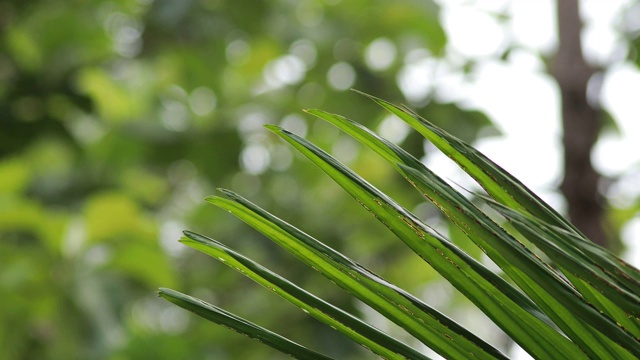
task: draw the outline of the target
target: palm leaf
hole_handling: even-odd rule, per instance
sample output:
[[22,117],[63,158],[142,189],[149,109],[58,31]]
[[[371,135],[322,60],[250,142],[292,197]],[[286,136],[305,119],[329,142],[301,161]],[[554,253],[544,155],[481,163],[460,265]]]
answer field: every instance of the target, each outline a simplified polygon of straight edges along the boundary
[[443,356],[453,359],[465,359],[471,355],[477,358],[495,359],[506,358],[500,352],[453,321],[408,293],[383,279],[341,254],[296,228],[267,212],[236,194],[227,190],[222,190],[231,200],[218,197],[208,197],[206,201],[226,210],[256,229],[301,260],[403,328],[417,339]]
[[[349,119],[318,110],[308,112],[333,124],[380,155],[436,206],[502,269],[514,285],[484,266],[372,185],[315,145],[279,127],[267,126],[321,169],[489,317],[535,359],[575,359],[598,358],[633,359],[640,357],[640,292],[640,271],[587,239],[576,228],[516,179],[472,147],[433,125],[410,111],[365,94],[416,129],[478,182],[493,199],[476,194],[506,218],[517,231],[547,256],[551,262],[547,264],[465,197],[401,148]],[[506,359],[502,353],[427,304],[307,234],[229,190],[220,190],[229,198],[207,197],[207,201],[231,213],[265,235],[297,258],[364,302],[444,357],[452,359]],[[182,242],[219,260],[232,267],[383,358],[427,358],[412,348],[324,301],[214,240],[191,232],[186,232]],[[260,340],[279,350],[301,359],[327,358],[214,306],[180,293],[162,289],[161,296],[208,319]]]
[[574,242],[583,242],[573,244],[581,249],[588,256],[608,269],[617,280],[627,284],[637,292],[640,287],[640,271],[605,249],[596,245],[584,237],[577,229],[518,180],[474,148],[408,110],[367,94],[361,93],[377,103],[406,122],[424,136],[472,177],[497,201],[513,209],[531,214],[545,222],[575,235]]
[[414,349],[340,309],[305,291],[294,284],[218,242],[205,236],[187,231],[180,241],[184,244],[211,256],[217,259],[226,265],[233,268],[286,300],[299,307],[305,312],[322,322],[341,332],[362,346],[386,359],[421,359],[425,360],[430,359]]
[[[271,126],[269,128],[288,142],[322,169],[372,213],[421,257],[427,261],[465,295],[487,310],[486,313],[497,323],[509,323],[505,327],[516,338],[524,338],[519,342],[522,347],[535,354],[549,358],[564,358],[570,353],[573,358],[578,350],[560,334],[551,328],[539,308],[498,276],[487,270],[478,262],[467,256],[453,244],[425,225],[413,215],[323,151],[305,140],[284,130]],[[514,306],[503,306],[512,302]],[[496,289],[495,283],[501,288]],[[557,349],[565,350],[560,353]],[[493,295],[488,298],[487,293]]]
[[185,294],[169,289],[161,288],[158,292],[159,296],[175,304],[204,318],[261,342],[283,353],[298,359],[319,360],[330,360],[331,358],[308,349],[266,329],[215,306]]
[[[640,343],[608,317],[604,316],[589,304],[555,272],[472,204],[469,200],[454,190],[450,186],[433,174],[429,178],[423,173],[404,166],[403,171],[410,181],[430,200],[437,206],[483,250],[531,299],[535,301],[558,326],[567,335],[592,357],[599,358],[632,358],[640,356]],[[627,348],[629,353],[615,343]]]

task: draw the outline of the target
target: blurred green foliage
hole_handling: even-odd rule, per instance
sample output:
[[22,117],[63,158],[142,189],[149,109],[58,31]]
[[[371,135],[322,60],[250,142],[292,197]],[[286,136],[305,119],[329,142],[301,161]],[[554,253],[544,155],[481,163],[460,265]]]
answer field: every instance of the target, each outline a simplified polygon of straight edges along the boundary
[[[302,228],[411,291],[421,292],[435,274],[379,226],[370,226],[369,215],[346,198],[338,187],[303,160],[290,168],[300,158],[261,127],[266,123],[280,124],[328,149],[362,175],[380,181],[375,184],[409,208],[437,223],[437,212],[398,189],[407,185],[376,158],[324,123],[302,114],[298,109],[319,107],[356,118],[369,127],[381,129],[392,121],[362,97],[344,92],[350,86],[397,103],[410,102],[414,109],[429,111],[439,126],[464,129],[455,133],[469,142],[490,124],[486,116],[451,103],[439,104],[428,90],[417,101],[399,87],[397,77],[413,53],[438,59],[444,56],[447,40],[438,18],[438,8],[432,1],[246,0],[98,0],[0,1],[0,303],[0,347],[3,359],[180,359],[254,359],[280,356],[265,348],[249,345],[247,339],[193,318],[154,296],[157,286],[175,287],[217,304],[313,348],[324,348],[331,355],[343,359],[362,359],[363,351],[308,317],[202,255],[184,251],[177,243],[182,228],[215,234],[241,252],[279,272],[286,272],[291,280],[350,312],[361,313],[364,308],[332,288],[254,233],[201,201],[218,187],[231,188]],[[421,138],[403,132],[395,139],[416,156],[427,156]],[[188,344],[181,335],[191,333]]]

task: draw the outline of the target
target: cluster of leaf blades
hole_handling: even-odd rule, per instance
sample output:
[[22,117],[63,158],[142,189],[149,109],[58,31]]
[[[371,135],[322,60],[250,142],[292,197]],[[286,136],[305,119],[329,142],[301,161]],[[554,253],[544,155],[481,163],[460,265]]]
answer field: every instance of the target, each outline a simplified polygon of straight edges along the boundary
[[[277,126],[266,126],[321,169],[482,311],[530,355],[538,359],[640,359],[640,271],[584,237],[577,229],[512,176],[476,150],[408,110],[364,94],[406,122],[448,156],[484,188],[488,195],[477,195],[509,221],[514,229],[546,255],[550,262],[545,262],[457,191],[405,151],[352,120],[316,109],[307,112],[334,125],[380,155],[423,195],[437,207],[499,266],[510,282],[490,270],[330,155],[308,141]],[[385,280],[338,252],[231,191],[221,190],[227,197],[207,197],[207,201],[233,214],[393,322],[440,355],[448,359],[507,359],[503,353],[419,299]],[[425,355],[310,293],[213,239],[186,231],[180,242],[222,261],[384,359],[428,359]],[[215,306],[170,289],[160,289],[159,296],[203,317],[263,342],[284,353],[300,359],[324,359],[328,358]]]

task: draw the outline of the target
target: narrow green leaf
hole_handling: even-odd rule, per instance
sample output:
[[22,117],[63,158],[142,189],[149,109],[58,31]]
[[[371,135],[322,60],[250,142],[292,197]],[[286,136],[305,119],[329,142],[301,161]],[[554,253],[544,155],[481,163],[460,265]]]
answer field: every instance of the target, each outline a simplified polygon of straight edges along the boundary
[[204,318],[261,342],[277,350],[294,358],[304,360],[328,360],[332,358],[320,354],[291,341],[283,337],[220,308],[196,298],[181,293],[170,289],[160,288],[158,292],[159,296],[175,304]]
[[509,331],[523,341],[523,347],[540,358],[555,359],[574,359],[582,355],[576,347],[540,320],[543,316],[537,317],[539,309],[502,279],[465,254],[453,244],[439,235],[406,210],[326,153],[307,141],[287,131],[274,126],[267,127],[287,141],[331,177],[411,248],[428,262],[464,294],[484,307],[497,323],[509,323]]
[[[508,334],[526,350],[534,354],[539,354],[543,349],[537,348],[546,341],[554,344],[550,347],[557,354],[556,350],[563,346],[572,348],[565,337],[549,327],[547,323],[551,322],[548,318],[542,317],[543,321],[538,321],[540,310],[527,298],[508,284],[494,278],[498,276],[484,275],[484,283],[473,281],[477,284],[483,284],[485,291],[493,291],[496,303],[491,303],[492,306],[487,306],[484,297],[478,298],[468,291],[470,284],[453,284],[501,327]],[[424,172],[429,172],[419,161],[402,149],[375,134],[361,125],[341,116],[317,110],[308,110],[309,113],[319,117],[333,124],[379,154],[399,170],[401,170],[399,164],[416,168]],[[513,331],[523,324],[523,318],[529,328],[536,331]],[[447,277],[450,271],[446,268],[435,268]],[[428,255],[420,253],[421,249],[417,249],[418,254],[428,259]],[[543,358],[550,358],[558,355],[544,354]],[[494,290],[494,284],[498,285]],[[375,215],[380,218],[380,214]]]
[[307,264],[403,328],[419,340],[443,356],[450,359],[467,359],[471,357],[479,359],[506,359],[504,355],[453,321],[405,291],[393,285],[336,251],[236,194],[227,190],[220,190],[232,199],[230,200],[218,197],[208,197],[206,201],[226,210],[256,229]]
[[484,156],[474,148],[439,128],[407,109],[402,108],[383,100],[361,92],[355,91],[369,98],[407,123],[424,136],[468,173],[490,194],[500,202],[515,209],[532,212],[536,216],[550,223],[580,233],[577,229],[554,210],[543,205],[541,200],[518,180],[510,176],[493,177],[497,174],[508,174],[504,170]]
[[571,239],[562,239],[566,237],[574,237],[573,234],[562,231],[531,217],[508,208],[487,198],[484,198],[487,202],[509,220],[519,232],[540,249],[558,266],[582,295],[593,305],[607,314],[636,337],[640,337],[639,319],[640,315],[640,299],[622,284],[618,284],[599,264],[595,262],[576,247],[571,245]]
[[464,232],[526,293],[542,308],[565,333],[585,351],[593,357],[600,358],[633,358],[632,354],[640,357],[640,343],[630,334],[610,319],[598,312],[561,279],[558,275],[520,243],[478,209],[467,199],[434,174],[400,165],[402,171],[412,184],[431,201]]
[[285,299],[320,321],[328,325],[347,336],[364,347],[386,359],[419,359],[428,360],[428,357],[405,344],[395,339],[346,312],[316,297],[276,274],[218,242],[205,236],[190,232],[185,232],[186,237],[179,240],[184,244],[211,256],[217,259],[226,265],[235,269],[251,279]]
[[630,314],[621,309],[618,303],[615,302],[601,292],[591,284],[570,273],[566,276],[570,281],[584,297],[591,304],[614,320],[618,325],[626,330],[638,339],[640,338],[640,318]]
[[377,103],[406,122],[423,135],[471,176],[497,201],[511,208],[525,213],[529,213],[545,222],[563,229],[575,235],[574,239],[583,244],[579,244],[584,253],[595,261],[603,264],[619,282],[627,284],[636,294],[640,296],[640,270],[627,263],[610,252],[594,244],[583,236],[577,229],[518,180],[474,148],[444,131],[413,112],[367,94],[359,92]]
[[[538,198],[518,181],[474,149],[466,144],[429,123],[416,115],[379,99],[368,96],[404,120],[420,132],[452,159],[464,170],[476,179],[496,200],[521,211],[528,211],[538,217],[575,235],[585,244],[591,244],[574,227]],[[604,335],[621,343],[632,353],[637,354],[638,348],[638,341],[630,334],[626,332],[607,317],[602,316],[585,304],[585,307],[569,308],[592,320],[591,324],[603,322],[607,324],[603,327],[595,327],[600,331],[604,331]],[[593,335],[586,331],[575,332],[573,327],[566,324],[560,315],[562,307],[559,303],[555,314],[550,314],[556,322],[560,321],[561,328],[569,334],[573,333],[572,338],[580,343],[582,347],[591,352],[598,348],[601,356],[612,351],[617,353],[616,346],[609,345],[603,337],[600,343],[589,340]],[[617,270],[621,273],[620,277],[628,279],[638,275],[637,270],[622,262],[618,262]],[[460,227],[475,226],[474,220],[464,220],[464,216],[453,221]],[[511,277],[518,276],[519,269],[513,269],[504,259],[497,262],[510,269]],[[520,285],[531,297],[533,289],[526,288],[527,279],[520,278]],[[614,256],[604,253],[608,260],[616,265]],[[539,304],[546,307],[546,311],[553,310],[546,304]],[[494,252],[494,256],[500,257],[500,252]],[[588,255],[598,257],[594,251]],[[453,215],[456,211],[449,211],[448,215]],[[581,333],[585,338],[580,340],[579,337]]]

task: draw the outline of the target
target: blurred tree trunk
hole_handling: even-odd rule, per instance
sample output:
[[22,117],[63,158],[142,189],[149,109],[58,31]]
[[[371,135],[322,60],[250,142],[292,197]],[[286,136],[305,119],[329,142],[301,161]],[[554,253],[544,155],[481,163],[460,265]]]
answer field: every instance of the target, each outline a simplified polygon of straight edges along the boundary
[[582,26],[580,17],[578,0],[557,0],[557,9],[559,36],[559,46],[551,71],[560,87],[562,99],[563,144],[564,148],[564,178],[560,187],[568,203],[568,214],[571,221],[591,240],[606,247],[609,243],[604,227],[604,200],[599,191],[598,186],[601,176],[593,167],[590,156],[600,129],[600,118],[599,111],[588,103],[587,96],[588,81],[597,70],[587,64],[583,56],[580,37]]

